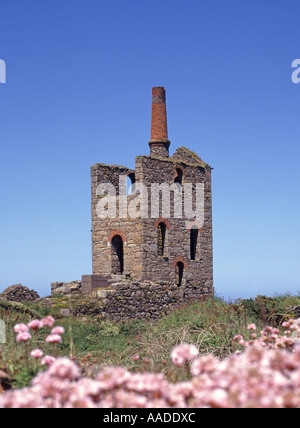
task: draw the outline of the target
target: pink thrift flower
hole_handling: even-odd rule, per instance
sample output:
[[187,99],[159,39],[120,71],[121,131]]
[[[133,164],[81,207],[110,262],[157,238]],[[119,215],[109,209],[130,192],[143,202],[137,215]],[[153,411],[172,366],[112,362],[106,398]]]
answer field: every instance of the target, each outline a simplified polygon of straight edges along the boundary
[[59,326],[58,326],[54,328],[53,328],[51,332],[52,335],[63,335],[65,333],[65,329],[63,327]]
[[46,342],[53,344],[58,343],[62,343],[62,339],[60,335],[56,334],[52,334],[50,335],[46,338]]
[[28,324],[28,327],[33,330],[37,330],[43,327],[42,322],[39,320],[34,320],[32,321]]
[[40,349],[36,349],[32,351],[30,355],[34,358],[37,359],[41,358],[43,357],[43,353]]
[[197,359],[193,361],[191,368],[191,373],[194,377],[198,376],[202,373],[213,373],[216,369],[218,366],[219,361],[213,356],[212,355],[208,355]]
[[257,328],[255,324],[249,324],[247,327],[247,329],[251,331],[255,331]]
[[26,342],[32,338],[32,336],[27,332],[22,333],[18,334],[18,335],[16,339],[17,342]]
[[49,328],[53,327],[54,323],[55,323],[55,319],[51,316],[48,316],[44,318],[41,321],[41,322],[44,328],[45,327],[49,327]]
[[47,355],[42,359],[41,364],[44,365],[49,366],[54,363],[56,359],[54,357]]
[[239,335],[237,335],[233,337],[233,341],[237,341],[238,342],[242,340],[243,340],[243,336]]
[[118,367],[112,366],[110,367],[106,367],[97,374],[97,379],[100,383],[102,386],[104,390],[111,390],[124,384],[131,376],[130,372],[128,372],[125,368],[121,367]]
[[56,377],[62,379],[67,379],[72,380],[80,378],[81,372],[78,366],[73,362],[67,358],[59,358],[55,360],[55,361],[51,366],[48,371],[48,375],[51,377]]
[[220,388],[216,388],[209,394],[208,395],[208,400],[210,405],[214,408],[224,408],[228,407],[227,399],[228,397],[228,392]]
[[17,333],[27,333],[29,331],[29,327],[28,329],[27,325],[23,324],[18,324],[14,326],[14,332]]
[[172,349],[171,356],[172,360],[175,365],[181,366],[186,362],[194,360],[199,354],[199,352],[198,348],[194,345],[184,343]]
[[131,359],[134,361],[138,361],[140,358],[140,356],[138,355],[135,355],[131,356]]
[[155,392],[161,391],[167,387],[168,383],[165,379],[163,373],[133,373],[126,382],[126,389],[130,390],[134,392],[143,393],[147,393],[151,392],[155,394]]

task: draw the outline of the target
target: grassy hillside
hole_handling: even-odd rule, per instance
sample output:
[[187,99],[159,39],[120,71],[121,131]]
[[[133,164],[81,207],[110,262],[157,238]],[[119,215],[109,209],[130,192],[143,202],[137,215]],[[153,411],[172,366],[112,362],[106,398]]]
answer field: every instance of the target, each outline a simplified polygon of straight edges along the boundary
[[[2,346],[0,356],[0,369],[10,376],[15,387],[27,385],[38,369],[31,360],[29,368],[26,355],[33,349],[42,348],[45,354],[60,356],[70,356],[83,366],[88,375],[105,365],[121,365],[135,371],[148,371],[165,372],[172,380],[172,366],[170,360],[170,351],[177,345],[183,342],[195,344],[202,355],[212,354],[221,358],[228,356],[237,348],[232,340],[235,335],[242,334],[247,339],[250,333],[247,329],[248,323],[256,323],[259,329],[266,325],[280,326],[283,320],[293,316],[292,308],[300,304],[299,296],[286,295],[270,298],[265,296],[229,303],[217,298],[185,305],[158,321],[133,321],[113,322],[101,317],[101,308],[97,306],[97,302],[79,296],[71,300],[64,297],[57,296],[53,299],[51,307],[44,306],[43,302],[18,304],[0,301],[0,317],[6,324],[7,343]],[[27,323],[32,319],[41,318],[51,314],[65,330],[62,344],[56,345],[44,344],[48,331],[38,331],[29,345],[16,342],[16,335],[13,330],[14,324]],[[67,318],[61,318],[60,309],[69,309],[72,315]]]

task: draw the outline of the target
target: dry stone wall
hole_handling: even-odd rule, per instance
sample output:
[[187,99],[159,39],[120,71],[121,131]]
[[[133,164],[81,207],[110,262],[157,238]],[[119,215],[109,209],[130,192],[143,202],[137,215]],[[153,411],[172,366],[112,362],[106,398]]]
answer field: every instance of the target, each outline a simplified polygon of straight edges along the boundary
[[[129,319],[159,319],[166,315],[172,310],[180,306],[185,303],[193,301],[202,301],[212,296],[212,290],[208,287],[200,287],[196,285],[188,285],[180,287],[174,284],[163,281],[154,282],[148,281],[138,281],[123,280],[113,282],[108,289],[104,288],[94,288],[87,297],[90,297],[91,303],[97,301],[100,305],[103,317],[118,321]],[[80,283],[80,281],[76,281],[71,283],[52,283],[52,294],[72,294],[68,285]],[[82,305],[82,315],[88,315],[90,311],[86,311],[86,305]],[[66,312],[66,316],[70,315],[70,310],[62,310]],[[82,288],[76,290],[80,293],[83,292]]]
[[193,301],[197,300],[202,301],[210,296],[209,290],[202,288],[192,286],[180,288],[175,285],[163,281],[156,283],[148,281],[141,282],[135,281],[130,282],[125,281],[114,284],[115,292],[110,291],[106,295],[102,294],[104,301],[103,312],[111,319],[117,320],[132,319],[157,319],[166,315],[172,310],[189,301]]

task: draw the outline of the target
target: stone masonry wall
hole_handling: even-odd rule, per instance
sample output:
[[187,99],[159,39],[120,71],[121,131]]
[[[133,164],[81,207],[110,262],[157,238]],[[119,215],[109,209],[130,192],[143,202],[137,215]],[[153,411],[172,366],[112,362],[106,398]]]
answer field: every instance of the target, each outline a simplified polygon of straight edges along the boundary
[[[213,293],[212,227],[211,178],[211,168],[200,159],[197,155],[181,146],[171,158],[158,158],[151,156],[140,156],[136,158],[136,171],[123,167],[97,164],[92,167],[92,232],[93,254],[93,274],[102,275],[108,277],[116,273],[113,268],[117,263],[117,257],[114,251],[113,239],[116,235],[122,238],[123,269],[121,273],[131,280],[142,281],[165,281],[172,284],[178,284],[178,263],[183,265],[183,272],[181,285],[203,287],[209,289],[209,294]],[[162,201],[166,199],[164,195],[155,203],[160,205],[157,215],[153,216],[152,184],[164,184],[173,185],[179,170],[182,175],[182,200],[184,200],[185,184],[190,184],[193,189],[193,199],[192,208],[195,209],[195,189],[197,183],[202,183],[204,187],[204,222],[198,228],[194,258],[191,254],[191,232],[188,219],[185,215],[183,204],[183,218],[177,218],[174,214],[174,193],[170,191],[170,215],[166,218],[161,217]],[[120,175],[125,176],[130,174],[135,174],[136,187],[140,184],[146,186],[148,199],[148,216],[144,218],[133,218],[129,215],[122,217],[117,214],[115,218],[108,217],[102,220],[97,214],[97,205],[101,199],[101,195],[97,194],[97,187],[102,183],[112,184],[116,190],[116,195],[125,194],[128,206],[139,201],[139,194],[126,195],[126,189],[119,189],[119,181]],[[166,229],[164,253],[160,255],[161,237],[159,233],[160,223],[164,223]]]
[[[142,182],[150,189],[152,183],[163,183],[172,184],[176,175],[176,171],[179,167],[183,173],[182,185],[190,182],[193,186],[198,183],[204,183],[204,222],[199,229],[196,250],[195,260],[191,260],[191,232],[187,225],[186,218],[174,218],[174,197],[171,191],[170,218],[152,218],[144,219],[143,238],[143,279],[154,281],[164,280],[172,283],[176,282],[174,264],[179,261],[184,262],[184,272],[183,285],[195,285],[207,287],[212,291],[213,287],[212,217],[211,178],[211,168],[203,162],[195,154],[184,148],[179,148],[171,158],[165,159],[156,158],[149,156],[139,156],[136,161],[136,180]],[[166,238],[166,250],[163,256],[159,255],[158,248],[158,232],[157,227],[160,221],[164,221],[167,225]],[[151,211],[151,198],[149,194],[149,214]],[[195,209],[195,203],[193,199],[193,209]],[[162,198],[159,203],[162,205]]]
[[82,291],[82,282],[78,280],[74,281],[68,282],[55,282],[51,283],[51,294],[53,295],[57,294],[62,295],[67,295],[81,293]]
[[[172,306],[180,304],[187,300],[197,300],[214,294],[213,281],[212,214],[211,179],[211,168],[194,153],[181,146],[172,157],[140,156],[136,158],[135,170],[113,165],[97,164],[91,167],[92,190],[92,228],[93,274],[102,276],[110,285],[126,277],[127,282],[118,284],[114,292],[105,293],[103,289],[98,292],[102,299],[105,294],[105,305],[107,314],[117,319],[121,317],[154,318],[160,316]],[[186,215],[184,201],[189,192],[193,194],[191,207],[194,212],[196,205],[196,189],[198,184],[203,185],[204,195],[203,222],[198,223]],[[182,199],[175,202],[174,192],[153,199],[153,186],[164,184],[167,188],[177,183],[181,184]],[[118,197],[126,198],[127,207],[139,207],[149,215],[133,218],[129,210],[120,215]],[[107,207],[115,197],[116,215],[100,219],[97,207]],[[127,195],[125,182],[120,183],[120,176],[134,176],[135,190],[132,195]],[[97,192],[98,186],[105,183],[113,186],[114,196],[107,197],[103,192]],[[170,202],[170,212],[165,215],[162,211],[162,206],[168,198]],[[175,210],[182,203],[182,216],[175,215]],[[143,193],[147,196],[144,204],[141,197]],[[191,232],[191,228],[196,228],[196,236]],[[153,214],[154,205],[159,209]]]
[[[97,187],[102,183],[112,183],[116,190],[117,197],[120,193],[119,184],[119,179],[120,175],[125,176],[133,172],[131,169],[123,167],[98,164],[93,166],[91,171],[92,177],[92,244],[93,266],[93,273],[105,276],[111,276],[113,254],[112,249],[112,240],[115,235],[119,234],[123,237],[124,267],[124,274],[128,275],[132,279],[142,280],[142,233],[143,225],[139,219],[125,218],[121,219],[117,218],[110,218],[102,219],[98,217],[96,209],[100,199],[97,193]],[[126,188],[121,191],[126,194]]]
[[135,319],[158,319],[168,314],[173,309],[189,301],[202,301],[211,296],[209,289],[190,286],[183,288],[179,288],[175,285],[163,281],[156,283],[148,281],[141,282],[131,281],[133,282],[123,281],[125,282],[116,283],[114,292],[103,293],[103,291],[99,291],[104,298],[105,302],[103,311],[109,318],[114,320]]

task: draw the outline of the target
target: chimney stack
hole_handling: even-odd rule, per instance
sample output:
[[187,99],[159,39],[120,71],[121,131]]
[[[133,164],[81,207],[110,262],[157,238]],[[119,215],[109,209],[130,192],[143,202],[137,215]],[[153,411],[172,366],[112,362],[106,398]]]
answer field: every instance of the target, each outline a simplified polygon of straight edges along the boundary
[[152,113],[151,136],[151,141],[149,142],[150,148],[150,156],[165,158],[169,157],[169,150],[170,142],[168,139],[167,121],[166,108],[166,100],[165,89],[162,87],[154,87],[152,90]]

